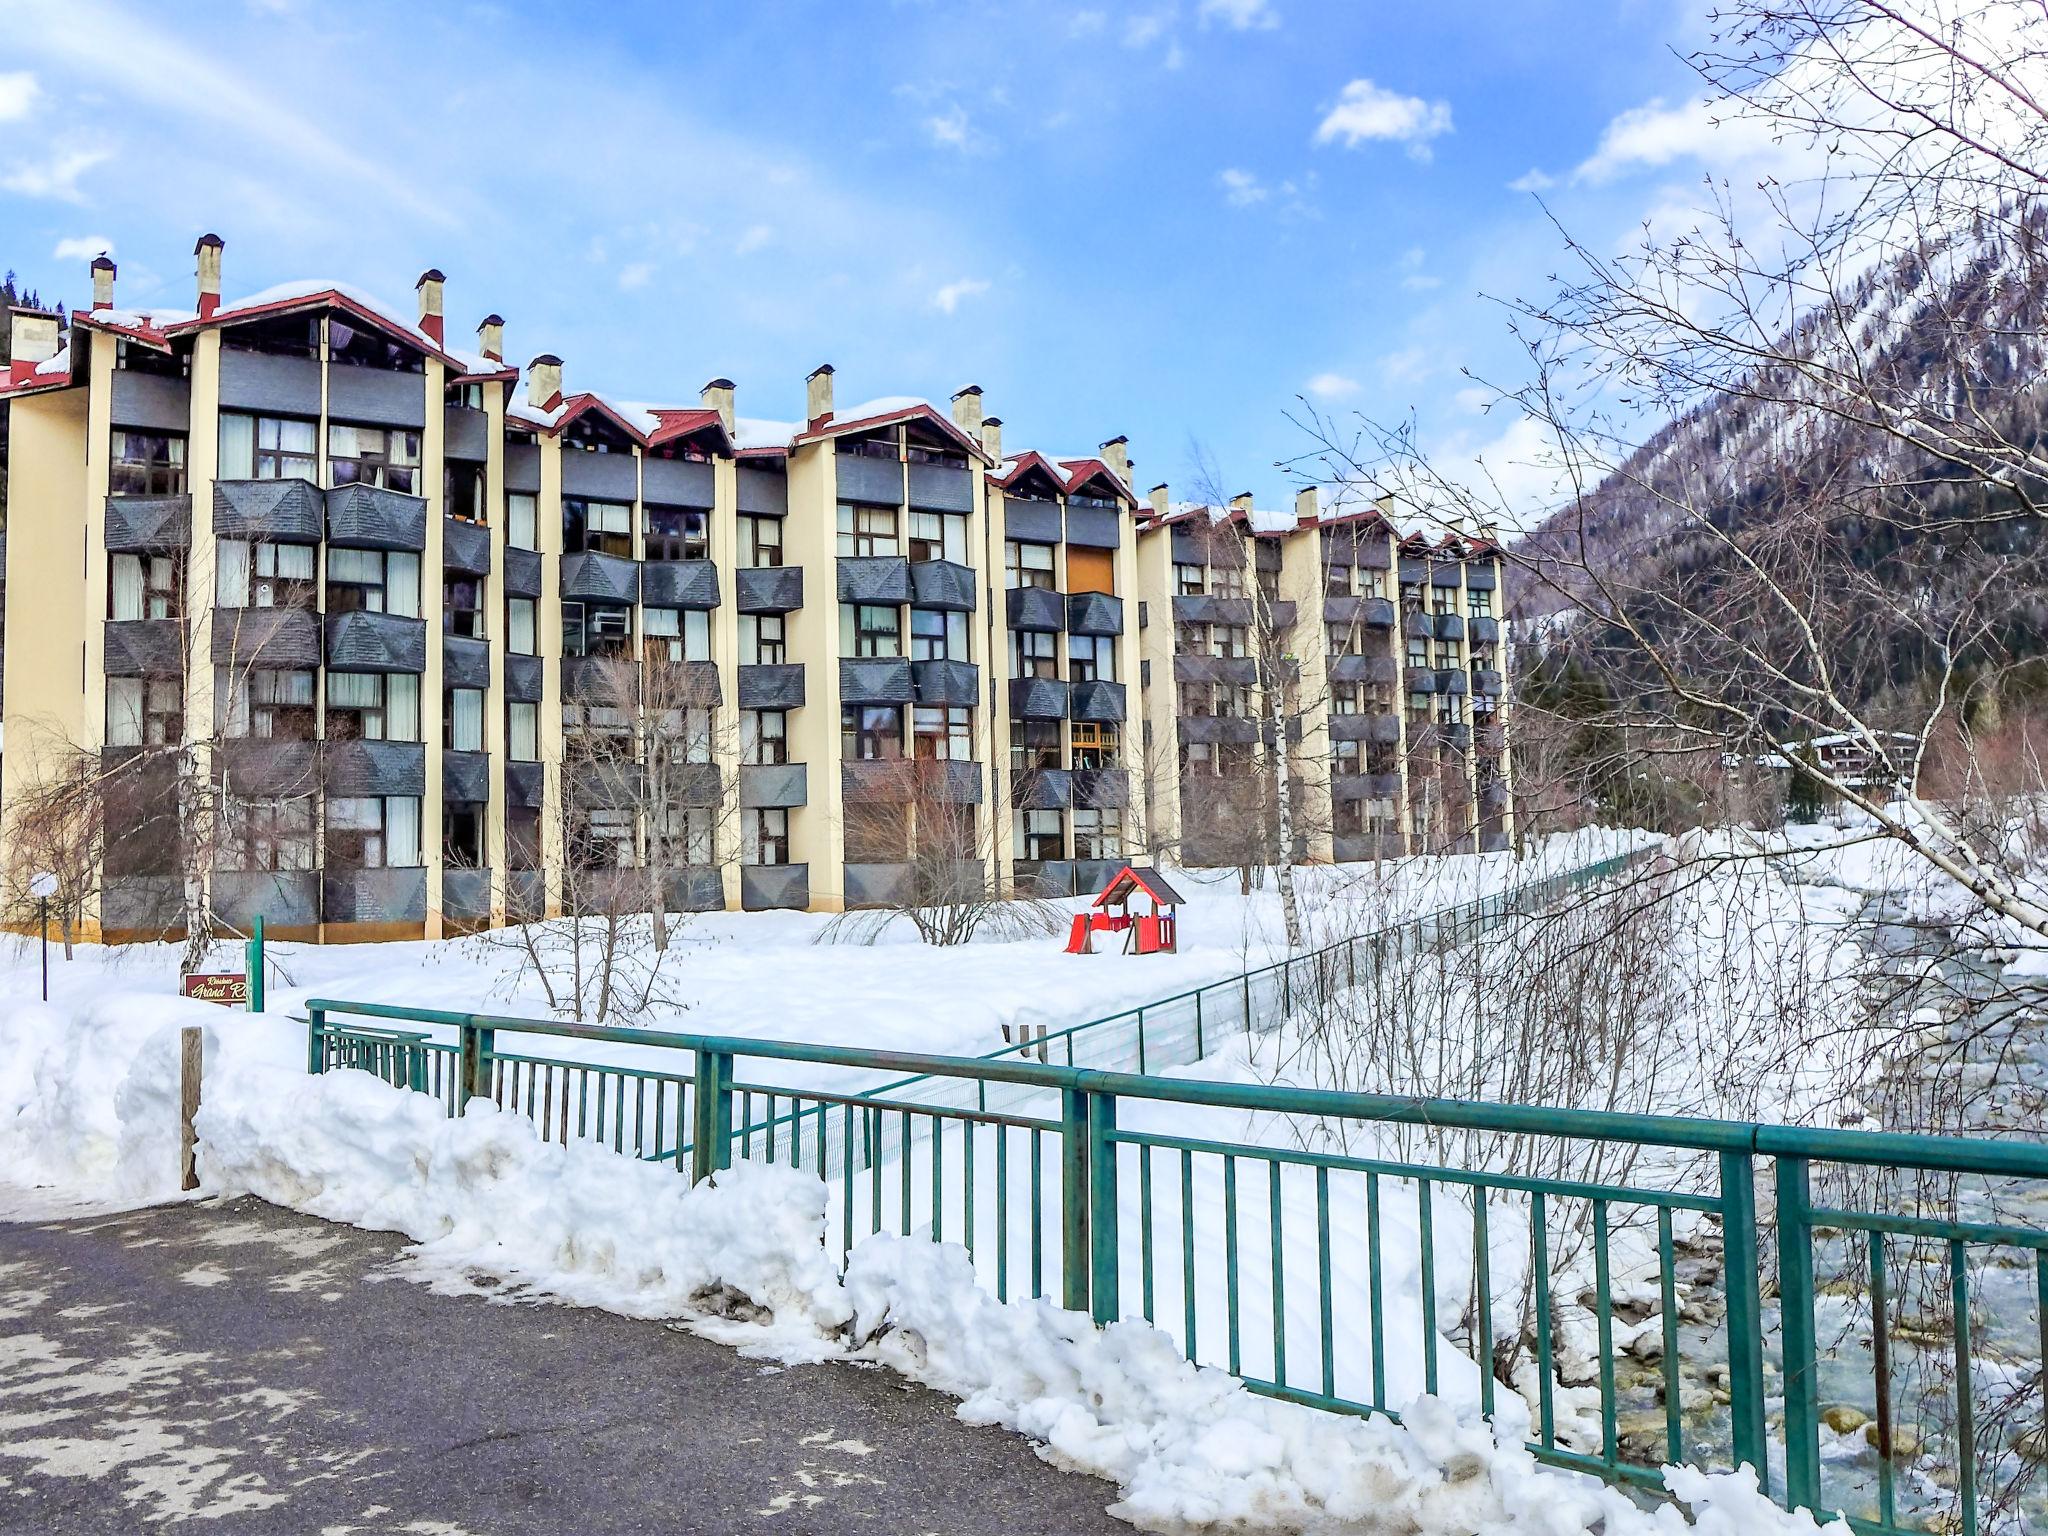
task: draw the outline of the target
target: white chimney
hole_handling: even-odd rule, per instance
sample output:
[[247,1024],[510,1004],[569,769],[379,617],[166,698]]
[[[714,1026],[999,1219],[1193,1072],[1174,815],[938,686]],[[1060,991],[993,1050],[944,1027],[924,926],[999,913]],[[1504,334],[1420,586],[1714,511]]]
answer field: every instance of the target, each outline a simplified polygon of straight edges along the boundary
[[978,437],[983,417],[983,392],[980,386],[969,384],[953,395],[951,402],[952,419],[959,428],[970,437]]
[[562,397],[563,364],[560,358],[551,354],[540,354],[529,363],[527,392],[529,404],[536,410],[551,411],[559,405]]
[[445,281],[445,275],[438,269],[429,269],[417,279],[416,287],[419,309],[419,329],[438,346],[445,345],[443,308]]
[[210,318],[218,309],[221,296],[223,241],[218,235],[208,233],[200,238],[195,247],[197,278],[197,310],[200,318]]
[[1120,478],[1128,482],[1131,468],[1126,437],[1120,435],[1101,445],[1100,453],[1103,462]]
[[1314,525],[1320,521],[1319,495],[1316,486],[1306,486],[1297,491],[1294,506],[1297,523],[1305,525]]
[[729,437],[735,430],[735,387],[732,380],[720,377],[707,382],[699,394],[704,407],[716,410],[723,426]]
[[1001,418],[991,416],[982,418],[980,436],[984,449],[995,462],[999,464],[1004,460],[1003,445],[1003,423]]
[[816,427],[833,415],[833,366],[825,363],[807,376],[807,425]]
[[499,314],[493,313],[486,316],[477,329],[480,354],[493,362],[503,362],[504,320]]
[[33,375],[38,364],[55,356],[59,350],[61,335],[58,319],[53,313],[16,306],[10,310],[10,350],[9,383],[20,383]]
[[103,251],[91,262],[92,292],[92,310],[96,312],[112,309],[114,285],[117,272],[116,263]]

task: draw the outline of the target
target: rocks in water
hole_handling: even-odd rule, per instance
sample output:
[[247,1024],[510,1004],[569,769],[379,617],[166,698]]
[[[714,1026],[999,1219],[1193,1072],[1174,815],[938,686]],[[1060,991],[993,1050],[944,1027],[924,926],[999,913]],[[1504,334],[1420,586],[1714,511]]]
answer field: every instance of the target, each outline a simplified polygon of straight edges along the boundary
[[1870,1423],[1869,1415],[1853,1405],[1845,1404],[1831,1404],[1822,1410],[1821,1421],[1836,1434],[1850,1434]]
[[[1911,1461],[1919,1456],[1923,1442],[1920,1431],[1915,1426],[1899,1425],[1891,1429],[1891,1454],[1894,1461]],[[1875,1449],[1880,1448],[1879,1426],[1874,1420],[1862,1425],[1863,1435],[1867,1444]]]

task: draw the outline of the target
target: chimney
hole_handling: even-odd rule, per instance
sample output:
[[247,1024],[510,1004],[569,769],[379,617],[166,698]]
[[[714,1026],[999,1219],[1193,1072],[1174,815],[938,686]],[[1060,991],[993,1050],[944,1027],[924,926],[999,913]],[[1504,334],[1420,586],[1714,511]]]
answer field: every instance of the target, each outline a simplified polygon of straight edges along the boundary
[[1248,516],[1254,510],[1254,498],[1252,492],[1240,492],[1229,500],[1229,508],[1232,513],[1242,513]]
[[504,321],[500,315],[493,313],[486,316],[477,329],[480,354],[493,362],[503,363],[503,343]]
[[1163,482],[1154,486],[1148,494],[1148,503],[1155,518],[1163,519],[1169,514],[1170,506],[1168,485]]
[[1127,438],[1120,435],[1101,445],[1100,454],[1103,462],[1121,479],[1128,481],[1131,469],[1131,461],[1128,453]]
[[91,262],[92,294],[92,310],[96,312],[112,309],[114,285],[117,272],[116,263],[103,251]]
[[38,364],[55,356],[60,347],[60,327],[55,313],[16,306],[10,310],[10,362],[7,382],[18,384],[33,376]]
[[735,432],[735,384],[729,379],[720,377],[707,382],[701,389],[700,398],[704,407],[716,410],[728,437]]
[[1000,417],[987,416],[981,420],[980,436],[984,449],[996,463],[1000,464],[1004,459],[1003,446],[1003,423]]
[[431,339],[437,347],[445,345],[443,308],[445,277],[440,270],[430,268],[419,276],[416,285],[419,308],[419,329]]
[[224,243],[218,235],[209,233],[201,237],[194,248],[197,265],[197,311],[201,319],[211,318],[219,306],[221,294],[222,260]]
[[1306,486],[1296,492],[1294,507],[1298,525],[1312,526],[1320,521],[1319,493],[1316,486]]
[[560,404],[562,396],[563,363],[560,358],[551,354],[540,354],[529,363],[527,392],[529,405],[540,411],[552,411]]
[[833,415],[833,367],[828,363],[814,370],[807,378],[807,399],[806,418],[808,426],[815,428]]
[[952,418],[956,425],[970,437],[979,437],[982,422],[983,392],[980,386],[971,384],[966,386],[952,396],[951,409]]

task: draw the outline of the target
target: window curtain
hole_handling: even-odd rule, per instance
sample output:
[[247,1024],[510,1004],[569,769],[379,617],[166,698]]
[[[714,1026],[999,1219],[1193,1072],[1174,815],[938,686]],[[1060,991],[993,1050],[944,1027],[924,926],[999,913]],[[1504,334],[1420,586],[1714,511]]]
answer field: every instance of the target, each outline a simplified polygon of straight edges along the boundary
[[249,679],[246,673],[237,676],[229,667],[215,667],[216,729],[225,737],[238,739],[247,737],[250,729],[249,696]]
[[511,705],[509,715],[509,739],[508,750],[510,758],[518,761],[529,762],[538,760],[537,737],[538,705],[516,702]]
[[107,679],[107,744],[116,747],[141,745],[143,738],[144,681],[139,678],[116,677]]
[[483,713],[484,695],[482,691],[471,689],[452,690],[452,708],[451,713],[452,739],[449,744],[453,749],[463,751],[481,751],[483,747]]
[[141,560],[135,555],[117,554],[112,558],[110,573],[112,604],[112,617],[116,620],[137,620],[143,618],[143,570]]
[[[220,607],[239,608],[248,606],[251,574],[251,546],[246,540],[222,539],[216,543],[216,603]],[[137,573],[138,582],[140,574],[138,564]]]
[[372,673],[329,671],[327,675],[327,701],[330,708],[355,709],[375,707],[379,701],[378,676]]
[[386,735],[389,740],[413,742],[421,740],[420,693],[420,678],[417,674],[394,673],[387,676],[387,704]]
[[419,867],[423,862],[421,847],[421,800],[416,797],[388,797],[385,801],[385,852],[387,867]]
[[537,549],[536,528],[536,498],[530,493],[513,493],[508,496],[508,517],[507,540],[512,547],[527,550]]
[[421,561],[417,552],[392,552],[386,556],[387,567],[386,584],[386,612],[396,615],[416,618],[421,617]]
[[515,598],[510,601],[510,626],[509,647],[512,653],[525,656],[535,655],[536,649],[536,605],[532,600]]
[[251,479],[254,474],[255,418],[245,414],[223,413],[220,417],[220,459],[218,473],[221,479]]

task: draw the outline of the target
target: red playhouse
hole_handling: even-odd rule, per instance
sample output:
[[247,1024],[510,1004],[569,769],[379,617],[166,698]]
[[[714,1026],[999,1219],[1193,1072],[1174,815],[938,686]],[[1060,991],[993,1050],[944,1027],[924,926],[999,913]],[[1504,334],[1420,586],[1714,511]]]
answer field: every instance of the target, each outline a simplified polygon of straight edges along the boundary
[[[1123,933],[1123,952],[1142,954],[1177,952],[1177,907],[1184,899],[1155,868],[1127,865],[1117,872],[1094,899],[1091,911],[1074,915],[1066,952],[1071,953],[1094,953],[1093,936],[1096,932]],[[1150,912],[1132,914],[1129,903],[1139,895],[1150,900]]]

